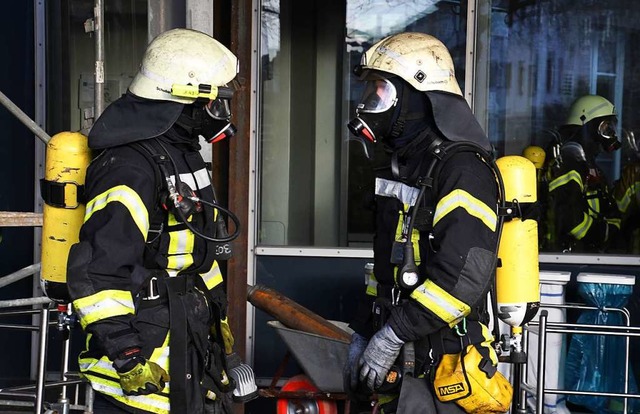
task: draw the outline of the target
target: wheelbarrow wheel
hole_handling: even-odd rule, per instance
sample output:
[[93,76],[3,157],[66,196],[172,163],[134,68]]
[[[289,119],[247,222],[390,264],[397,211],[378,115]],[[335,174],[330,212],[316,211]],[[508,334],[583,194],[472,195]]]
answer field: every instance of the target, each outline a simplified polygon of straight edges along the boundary
[[[295,398],[293,399],[278,399],[277,404],[277,414],[337,414],[337,405],[335,401],[315,399],[309,399]],[[298,392],[302,391],[317,392],[319,390],[306,375],[296,375],[288,380],[281,389],[281,391]]]

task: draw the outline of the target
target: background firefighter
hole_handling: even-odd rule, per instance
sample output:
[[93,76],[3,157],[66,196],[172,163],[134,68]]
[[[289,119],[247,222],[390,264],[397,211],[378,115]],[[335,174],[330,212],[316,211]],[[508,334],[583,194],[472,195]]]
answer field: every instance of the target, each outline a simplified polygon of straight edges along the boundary
[[640,141],[640,137],[636,137],[634,133],[630,132],[624,135],[624,140],[628,145],[630,151],[629,162],[623,167],[620,178],[616,181],[613,191],[613,195],[617,205],[622,215],[621,229],[619,245],[624,246],[626,252],[636,255],[640,254]]
[[602,252],[607,250],[620,229],[620,217],[618,209],[609,190],[609,184],[605,175],[596,163],[596,156],[603,151],[612,152],[621,147],[616,134],[617,118],[614,105],[606,99],[597,95],[586,95],[577,99],[571,106],[565,124],[558,129],[561,139],[560,156],[549,169],[549,211],[553,211],[553,222],[547,226],[547,231],[553,231],[558,244],[549,248],[555,250],[582,252]]
[[227,356],[232,352],[233,339],[226,320],[227,303],[224,277],[216,260],[228,258],[219,255],[221,245],[230,241],[220,212],[225,211],[238,224],[234,216],[217,204],[208,171],[200,154],[200,137],[211,143],[234,133],[229,106],[232,90],[226,87],[237,74],[238,60],[226,47],[206,34],[188,29],[175,29],[163,33],[152,41],[146,51],[140,68],[127,93],[109,106],[96,122],[89,135],[89,145],[97,155],[88,168],[86,184],[87,209],[78,244],[73,246],[69,255],[68,283],[73,305],[87,334],[87,348],[79,357],[81,371],[97,392],[95,412],[214,413],[228,412],[234,383],[230,378]]
[[[441,403],[433,394],[428,374],[442,353],[459,353],[462,345],[455,328],[466,324],[465,340],[475,345],[491,367],[497,366],[497,357],[491,345],[493,338],[486,326],[485,296],[493,283],[497,242],[496,234],[498,191],[495,174],[477,153],[491,151],[490,143],[465,101],[455,78],[454,67],[449,51],[437,38],[421,33],[402,33],[385,38],[366,51],[356,72],[366,83],[363,96],[349,125],[352,133],[368,146],[377,142],[384,146],[384,160],[377,159],[375,192],[376,226],[374,242],[374,271],[361,298],[357,314],[351,324],[354,331],[345,373],[345,385],[355,400],[377,391],[384,413],[401,412],[459,413],[465,412],[455,403]],[[385,377],[400,355],[405,355],[408,343],[415,344],[415,370],[405,375],[400,389],[389,389]],[[436,165],[432,187],[426,191],[420,204],[418,193],[435,154],[456,143],[475,144],[477,150],[458,152]],[[408,226],[408,219],[415,215],[415,227]]]

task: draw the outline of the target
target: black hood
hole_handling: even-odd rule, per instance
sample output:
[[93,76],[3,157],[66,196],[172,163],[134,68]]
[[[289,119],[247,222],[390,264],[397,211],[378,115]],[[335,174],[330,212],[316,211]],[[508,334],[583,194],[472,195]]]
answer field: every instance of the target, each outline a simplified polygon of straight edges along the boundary
[[481,146],[481,147],[490,152],[493,150],[490,142],[471,110],[465,99],[458,95],[436,91],[427,91],[426,93],[431,103],[435,122],[437,127],[447,139],[457,142],[464,141],[470,141]]
[[102,149],[134,142],[156,137],[166,133],[174,124],[184,108],[184,104],[167,101],[158,101],[141,98],[129,92],[109,105],[97,120],[91,129],[88,138],[89,147],[93,149]]

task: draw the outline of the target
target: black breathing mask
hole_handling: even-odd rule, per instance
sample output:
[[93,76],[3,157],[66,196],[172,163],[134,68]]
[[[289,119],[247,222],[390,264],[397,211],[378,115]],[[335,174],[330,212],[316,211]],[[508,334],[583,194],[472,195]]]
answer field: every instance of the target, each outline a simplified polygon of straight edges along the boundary
[[201,137],[208,143],[215,143],[235,135],[237,129],[230,120],[231,116],[230,105],[229,99],[223,98],[218,98],[204,104],[197,102],[186,106],[176,123],[185,129],[194,139]]
[[360,141],[364,146],[367,157],[369,157],[372,145],[388,136],[392,128],[394,117],[398,102],[398,94],[397,89],[392,81],[384,77],[374,73],[369,73],[365,78],[366,82],[362,97],[355,110],[356,116],[348,124],[348,128],[353,135],[353,139]]

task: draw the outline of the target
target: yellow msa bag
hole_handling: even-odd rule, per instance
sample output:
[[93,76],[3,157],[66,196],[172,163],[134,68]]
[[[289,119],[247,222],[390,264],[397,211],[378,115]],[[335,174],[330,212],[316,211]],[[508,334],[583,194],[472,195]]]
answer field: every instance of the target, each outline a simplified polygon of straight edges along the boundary
[[491,413],[504,413],[509,410],[512,398],[513,388],[509,382],[488,359],[482,357],[474,345],[469,345],[459,354],[444,354],[437,367],[433,383],[436,397],[442,402],[449,402],[453,401],[470,414]]

